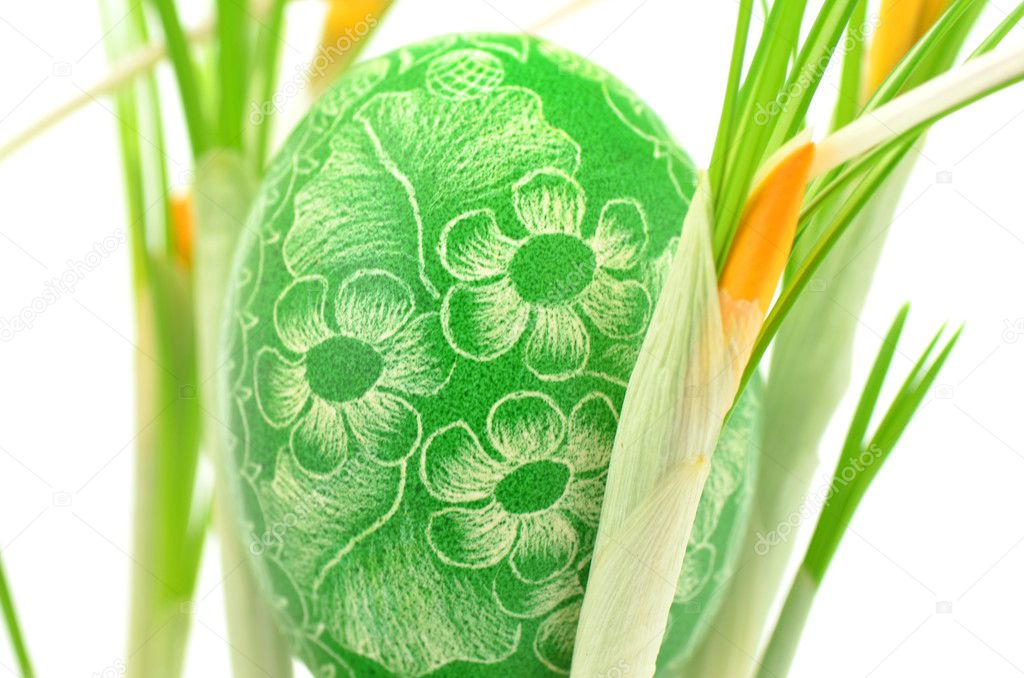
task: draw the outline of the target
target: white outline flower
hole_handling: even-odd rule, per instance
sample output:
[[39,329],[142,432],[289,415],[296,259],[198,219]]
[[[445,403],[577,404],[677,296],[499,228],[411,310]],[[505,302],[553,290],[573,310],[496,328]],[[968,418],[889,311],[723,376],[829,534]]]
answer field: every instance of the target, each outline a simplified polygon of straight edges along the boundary
[[[514,186],[514,208],[528,236],[517,240],[502,233],[491,210],[478,210],[461,215],[444,227],[438,248],[443,267],[459,281],[447,292],[440,312],[445,335],[458,354],[479,361],[491,360],[508,352],[532,324],[525,348],[525,364],[539,379],[564,380],[582,371],[590,352],[590,335],[579,314],[587,316],[603,335],[619,339],[634,337],[645,330],[652,305],[650,295],[641,282],[621,279],[612,273],[627,272],[640,262],[648,240],[648,228],[642,207],[635,199],[614,199],[604,204],[594,236],[585,239],[581,232],[585,209],[585,193],[577,181],[562,171],[551,168],[533,171]],[[576,263],[555,261],[556,253],[541,243],[539,252],[552,260],[550,270],[530,270],[538,290],[549,289],[553,292],[545,298],[525,294],[513,273],[517,259],[529,246],[548,241],[558,237],[582,259]]]
[[[573,519],[593,528],[597,525],[605,484],[605,475],[617,424],[617,414],[611,401],[601,393],[591,393],[576,405],[567,419],[550,397],[539,393],[519,393],[505,396],[490,410],[486,426],[488,441],[495,454],[489,454],[466,423],[460,421],[436,431],[422,447],[420,477],[431,496],[451,505],[431,515],[426,536],[438,558],[449,565],[476,569],[494,566],[507,558],[513,574],[530,585],[546,582],[567,571],[576,559],[580,541]],[[508,479],[522,479],[529,468],[539,471],[534,480],[555,479],[554,484],[524,482],[502,485]]]
[[[340,286],[333,310],[335,330],[329,325],[326,312],[328,283],[321,275],[295,279],[278,298],[274,310],[274,323],[283,346],[300,357],[293,362],[271,347],[259,350],[254,364],[257,407],[270,425],[280,429],[291,426],[290,447],[297,461],[311,474],[323,477],[335,473],[347,459],[351,445],[357,445],[382,465],[400,464],[416,450],[423,435],[420,415],[403,395],[429,396],[438,392],[450,380],[455,359],[442,336],[436,312],[415,316],[415,295],[403,281],[388,272],[374,270],[355,273]],[[318,349],[344,338],[356,351],[348,365],[316,359]]]

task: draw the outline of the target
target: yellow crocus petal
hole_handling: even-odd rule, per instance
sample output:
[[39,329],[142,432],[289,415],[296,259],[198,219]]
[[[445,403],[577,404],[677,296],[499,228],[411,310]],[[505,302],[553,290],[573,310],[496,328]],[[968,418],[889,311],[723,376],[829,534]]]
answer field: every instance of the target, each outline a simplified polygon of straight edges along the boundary
[[741,371],[745,368],[746,359],[770,305],[789,258],[816,148],[812,142],[797,147],[771,169],[753,192],[747,203],[719,281],[719,295],[726,341],[731,344],[736,368]]
[[169,198],[172,239],[175,257],[186,269],[191,268],[195,225],[192,196],[191,191],[173,195]]
[[872,41],[869,56],[867,83],[867,95],[872,94],[913,46],[932,26],[951,4],[951,0],[883,0],[878,19],[879,23]]
[[316,93],[324,89],[353,62],[374,29],[380,22],[384,14],[393,4],[393,0],[331,0],[325,20],[319,50],[311,65],[310,74],[310,81]]

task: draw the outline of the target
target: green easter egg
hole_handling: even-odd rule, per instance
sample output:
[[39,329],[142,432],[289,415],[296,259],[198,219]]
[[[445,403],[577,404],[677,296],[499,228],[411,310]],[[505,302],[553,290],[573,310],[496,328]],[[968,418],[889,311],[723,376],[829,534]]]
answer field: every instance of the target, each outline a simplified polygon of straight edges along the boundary
[[[622,400],[697,181],[693,164],[646,105],[607,72],[570,52],[525,35],[444,36],[353,67],[310,111],[268,170],[237,255],[228,319],[226,403],[231,429],[232,476],[258,578],[295,651],[319,677],[381,676],[497,678],[567,674]],[[747,401],[725,435],[702,506],[662,656],[665,665],[689,653],[734,556],[746,513],[757,404]]]

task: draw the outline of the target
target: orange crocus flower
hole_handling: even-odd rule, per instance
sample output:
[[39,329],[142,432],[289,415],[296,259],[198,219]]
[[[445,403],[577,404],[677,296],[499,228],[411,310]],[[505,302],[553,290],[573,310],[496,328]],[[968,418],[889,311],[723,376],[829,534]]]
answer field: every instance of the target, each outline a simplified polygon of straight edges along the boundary
[[175,194],[170,197],[170,211],[172,242],[175,257],[179,263],[187,269],[191,268],[193,256],[195,221],[192,194],[190,190],[182,193]]
[[318,51],[312,62],[310,80],[317,92],[325,88],[351,65],[369,37],[392,4],[394,0],[332,0],[329,5]]
[[916,43],[920,40],[949,7],[951,0],[883,0],[878,19],[879,23],[872,41],[869,54],[867,74],[867,96],[872,94]]
[[789,259],[816,149],[812,142],[801,144],[775,165],[753,191],[746,205],[719,281],[719,293],[724,333],[733,355],[734,366],[742,372]]

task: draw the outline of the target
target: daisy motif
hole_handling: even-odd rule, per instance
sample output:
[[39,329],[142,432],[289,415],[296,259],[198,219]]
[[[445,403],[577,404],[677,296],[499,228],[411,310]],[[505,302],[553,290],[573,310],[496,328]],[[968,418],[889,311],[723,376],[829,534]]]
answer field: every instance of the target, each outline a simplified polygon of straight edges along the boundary
[[403,462],[418,446],[422,436],[420,415],[406,397],[434,395],[446,384],[454,368],[454,356],[444,340],[435,312],[416,316],[412,289],[397,277],[384,271],[363,271],[342,282],[328,319],[328,282],[321,276],[304,277],[292,282],[275,303],[274,323],[282,345],[298,358],[292,361],[270,346],[260,349],[255,362],[255,392],[259,409],[271,427],[290,428],[290,447],[298,463],[312,474],[327,475],[339,469],[353,448],[361,449],[385,466]]
[[514,575],[530,585],[546,582],[567,571],[576,560],[580,538],[574,521],[594,529],[598,523],[605,484],[605,472],[612,449],[618,415],[608,397],[594,393],[581,400],[567,418],[549,397],[535,392],[507,395],[492,408],[487,419],[486,438],[492,453],[486,449],[466,423],[460,421],[435,432],[423,446],[420,472],[424,485],[434,498],[451,505],[431,514],[427,530],[428,541],[439,559],[452,566],[471,568],[491,567],[507,559]]
[[514,186],[514,208],[527,235],[520,239],[507,236],[497,224],[494,212],[488,209],[463,214],[444,227],[438,247],[443,267],[459,281],[449,290],[443,302],[441,314],[444,333],[457,353],[478,361],[492,360],[506,353],[526,334],[525,365],[541,379],[564,380],[582,372],[590,351],[590,335],[581,313],[604,335],[616,339],[635,337],[645,330],[652,306],[650,295],[640,282],[622,278],[641,261],[648,240],[648,228],[642,206],[634,199],[614,199],[603,206],[594,235],[586,239],[581,232],[585,211],[585,194],[578,181],[558,169],[543,169],[527,175]]

